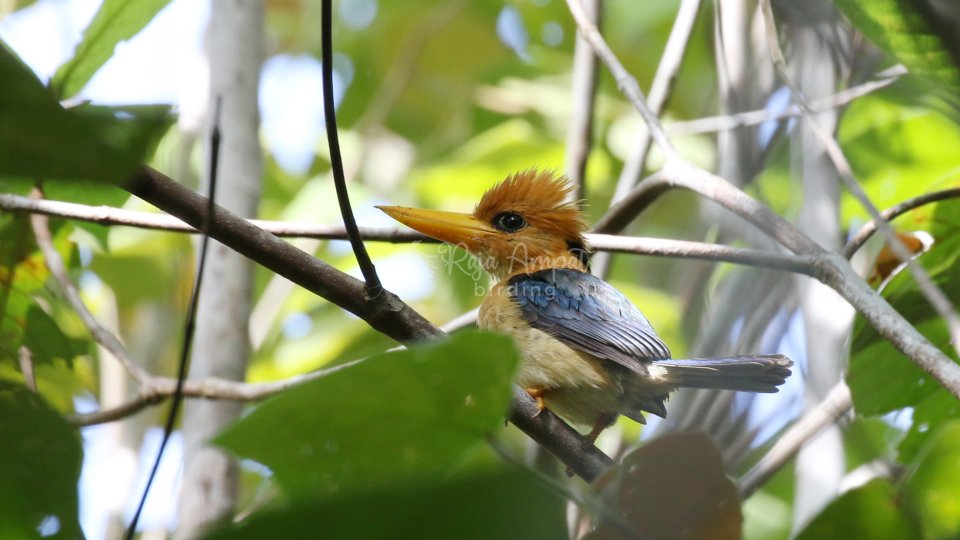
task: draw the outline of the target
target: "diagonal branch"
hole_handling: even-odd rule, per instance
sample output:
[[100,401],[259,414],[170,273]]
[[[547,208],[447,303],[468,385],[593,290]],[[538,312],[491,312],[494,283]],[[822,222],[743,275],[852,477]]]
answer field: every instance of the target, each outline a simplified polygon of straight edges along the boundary
[[[573,58],[572,79],[572,97],[571,116],[568,129],[564,170],[577,187],[574,199],[579,200],[586,198],[585,177],[586,167],[593,141],[593,126],[598,76],[598,65],[591,48],[579,35],[575,41]],[[590,18],[599,25],[602,14],[602,0],[586,0]]]
[[129,357],[124,346],[114,334],[100,324],[88,309],[80,297],[79,293],[69,277],[63,261],[53,244],[48,224],[48,219],[45,215],[33,214],[30,218],[35,237],[48,267],[61,289],[62,294],[88,330],[95,341],[101,345],[113,355],[136,381],[142,383],[151,376]]
[[[389,291],[382,290],[383,299],[377,303],[367,302],[364,283],[330,266],[248,222],[217,206],[210,221],[210,236],[240,253],[363,319],[373,328],[401,342],[410,342],[441,337],[445,334]],[[597,463],[610,463],[609,458],[570,427],[552,415],[542,414],[536,417],[536,407],[528,396],[526,400],[514,398],[510,420],[588,481],[596,477]],[[204,214],[206,203],[204,198],[149,167],[143,167],[135,173],[123,187],[131,193],[197,227]]]
[[852,401],[850,390],[842,380],[831,389],[820,403],[787,429],[761,459],[739,480],[738,485],[741,499],[746,499],[768,480],[799,452],[803,445],[827,427],[851,411]]
[[888,222],[909,211],[928,204],[945,200],[960,198],[960,188],[953,188],[929,193],[902,202],[881,212],[879,221],[874,219],[865,224],[853,236],[842,249],[841,253],[849,259],[862,247],[877,230],[879,222]]
[[[817,278],[837,292],[870,322],[873,327],[899,350],[937,380],[954,396],[960,398],[960,366],[932,344],[895,310],[853,270],[848,261],[839,254],[826,252],[798,229],[723,178],[699,168],[686,161],[676,152],[655,115],[649,109],[635,80],[626,71],[595,28],[586,17],[578,0],[566,0],[581,32],[613,74],[621,90],[639,112],[651,131],[651,136],[661,147],[667,159],[659,177],[665,186],[680,187],[691,190],[718,203],[748,221],[798,255],[819,255]],[[955,346],[960,348],[960,338],[954,337]],[[642,183],[634,189],[644,189]]]
[[815,118],[808,101],[788,72],[785,58],[780,46],[770,0],[761,0],[760,5],[766,27],[768,43],[772,61],[778,73],[800,105],[804,112],[804,117],[814,135],[819,139],[847,189],[861,204],[867,210],[877,227],[883,234],[892,251],[909,269],[921,292],[935,310],[946,323],[955,352],[960,356],[960,319],[949,298],[936,284],[925,270],[914,260],[913,253],[906,247],[863,190],[853,173],[852,169],[837,141],[819,125]]

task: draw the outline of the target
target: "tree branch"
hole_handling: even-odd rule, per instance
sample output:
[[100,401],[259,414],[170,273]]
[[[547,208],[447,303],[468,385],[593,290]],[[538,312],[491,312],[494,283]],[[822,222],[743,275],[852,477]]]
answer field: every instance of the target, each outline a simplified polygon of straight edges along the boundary
[[845,382],[841,381],[832,388],[820,403],[787,429],[777,440],[765,455],[739,480],[738,485],[741,499],[746,499],[752,494],[799,452],[804,444],[850,411],[852,407],[852,401],[850,391]]
[[590,19],[580,0],[566,0],[568,7],[576,22],[580,34],[593,48],[596,55],[608,68],[616,80],[617,86],[636,108],[649,128],[651,137],[660,147],[669,160],[679,158],[678,154],[658,121],[657,116],[647,104],[637,81],[624,67],[616,56],[606,43],[596,26]]
[[[763,109],[726,115],[700,118],[694,120],[670,122],[664,124],[665,131],[671,135],[689,135],[714,132],[761,124],[765,122],[801,116],[805,113],[801,106],[793,104],[779,112]],[[901,75],[906,74],[906,69],[898,65],[882,74],[883,78],[845,89],[833,95],[810,101],[810,107],[813,112],[819,113],[842,107],[859,98],[887,87],[898,81]]]
[[[615,77],[621,90],[642,116],[651,131],[652,138],[661,146],[667,159],[656,180],[664,183],[652,192],[659,194],[668,186],[689,189],[720,204],[749,222],[798,255],[819,255],[816,277],[841,295],[871,323],[877,331],[920,367],[935,378],[954,396],[960,398],[960,366],[932,344],[898,313],[851,268],[848,261],[837,253],[828,253],[798,229],[724,179],[687,162],[676,152],[655,115],[650,111],[635,81],[627,72],[592,24],[584,16],[582,8],[577,0],[566,0],[580,30]],[[955,348],[960,348],[960,337],[954,337]],[[645,190],[642,182],[636,189]]]
[[[666,257],[689,258],[701,260],[751,265],[811,275],[814,259],[795,255],[735,248],[715,244],[643,237],[629,237],[595,233],[585,235],[587,243],[592,250]],[[0,209],[44,214],[107,225],[118,225],[185,233],[197,233],[196,229],[173,216],[103,207],[95,207],[49,200],[39,200],[13,195],[0,194]],[[244,220],[251,224],[277,236],[342,240],[346,239],[345,227],[318,224],[253,220]],[[433,243],[437,241],[418,232],[391,228],[360,227],[359,232],[364,240],[397,243],[421,242]],[[607,214],[615,219],[619,215]],[[458,323],[453,328],[463,326]]]
[[879,222],[888,222],[911,210],[931,203],[960,197],[960,187],[943,190],[924,194],[902,202],[881,212],[879,221],[874,219],[864,224],[858,232],[854,234],[840,252],[849,259],[862,247],[877,230]]
[[[914,260],[913,254],[903,243],[867,196],[853,174],[852,169],[837,141],[819,125],[815,118],[805,95],[800,90],[788,72],[785,57],[780,47],[770,0],[760,0],[760,7],[763,14],[772,61],[778,73],[804,111],[804,117],[815,136],[819,139],[847,189],[869,213],[877,226],[883,234],[892,251],[909,269],[921,292],[935,310],[946,322],[954,349],[960,356],[960,318],[950,300],[931,278],[927,272]],[[956,382],[960,385],[960,366],[950,361],[956,368]],[[960,386],[953,392],[960,398]]]
[[47,215],[33,214],[30,218],[32,228],[38,244],[48,267],[61,289],[62,294],[72,308],[76,312],[94,340],[111,353],[137,382],[142,383],[151,376],[129,357],[124,346],[115,335],[100,324],[84,304],[76,288],[69,278],[63,261],[53,244],[49,229]]
[[[598,66],[591,48],[579,35],[575,41],[572,74],[572,97],[571,116],[568,128],[565,163],[566,174],[577,186],[575,197],[578,201],[586,197],[585,181],[585,173],[588,159],[593,140],[593,121],[598,75]],[[591,19],[599,25],[602,15],[602,0],[586,0],[586,8]]]
[[[373,328],[401,342],[410,342],[441,337],[445,334],[387,290],[383,290],[384,300],[375,304],[366,301],[364,283],[318,260],[218,206],[210,221],[210,236],[264,266],[365,320]],[[586,440],[563,421],[548,422],[549,415],[539,421],[529,416],[527,404],[515,398],[510,419],[573,470],[589,474],[593,465],[610,459],[593,445],[582,444],[575,453],[565,441]],[[143,166],[123,187],[135,195],[195,226],[199,225],[205,209],[205,199],[153,169]]]

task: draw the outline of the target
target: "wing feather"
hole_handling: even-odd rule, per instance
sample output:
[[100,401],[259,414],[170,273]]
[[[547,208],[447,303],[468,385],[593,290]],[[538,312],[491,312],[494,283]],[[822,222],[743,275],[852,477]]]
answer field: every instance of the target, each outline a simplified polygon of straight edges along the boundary
[[514,276],[509,281],[510,293],[521,309],[523,317],[534,327],[552,335],[570,346],[598,357],[608,359],[629,369],[644,374],[650,360],[670,358],[670,351],[658,336],[646,318],[624,295],[602,280],[591,274],[570,269],[551,269]]

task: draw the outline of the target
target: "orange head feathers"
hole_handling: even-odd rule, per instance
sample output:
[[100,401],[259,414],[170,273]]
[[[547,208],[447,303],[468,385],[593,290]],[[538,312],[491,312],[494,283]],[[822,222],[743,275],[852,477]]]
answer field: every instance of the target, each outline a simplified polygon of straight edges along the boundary
[[471,214],[465,214],[398,207],[379,207],[395,219],[427,235],[452,244],[460,245],[479,258],[484,268],[499,279],[521,272],[531,272],[546,268],[564,268],[585,269],[587,258],[583,237],[586,225],[576,204],[567,200],[573,188],[567,178],[553,173],[531,169],[511,175],[487,191]]

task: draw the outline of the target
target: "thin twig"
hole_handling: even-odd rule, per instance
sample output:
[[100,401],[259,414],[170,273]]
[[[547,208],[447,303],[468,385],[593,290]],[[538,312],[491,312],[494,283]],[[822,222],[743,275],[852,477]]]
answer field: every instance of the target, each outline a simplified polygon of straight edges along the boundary
[[842,380],[832,388],[820,403],[787,429],[761,459],[739,480],[738,485],[741,498],[746,499],[752,494],[799,452],[803,445],[826,428],[848,413],[852,407],[850,390]]
[[208,196],[199,229],[202,236],[199,252],[197,267],[184,324],[184,332],[179,353],[172,403],[167,415],[160,444],[148,474],[145,486],[124,536],[126,540],[132,540],[135,536],[138,523],[155,479],[164,453],[172,434],[183,399],[183,388],[185,383],[193,338],[196,326],[196,315],[207,261],[211,226],[216,197],[217,178],[221,140],[220,121],[222,98],[217,95],[213,113],[210,151]]
[[[652,82],[647,102],[652,112],[659,116],[668,100],[680,70],[688,46],[701,4],[701,0],[683,0],[680,5],[670,34]],[[612,202],[618,202],[634,187],[643,171],[643,167],[649,152],[651,139],[649,130],[643,130],[626,161],[617,184]]]
[[[652,83],[648,100],[648,104],[653,113],[659,116],[668,100],[681,67],[701,4],[701,0],[682,0]],[[651,131],[645,128],[639,135],[639,140],[635,142],[621,172],[610,205],[615,205],[630,193],[643,171],[651,145]],[[596,275],[604,278],[608,274],[612,258],[611,254],[601,254],[592,260],[592,271]]]
[[[902,202],[881,212],[881,221],[888,222],[911,210],[931,203],[960,197],[960,188],[952,188],[920,195]],[[873,219],[862,226],[851,238],[842,249],[841,253],[849,259],[858,251],[877,230],[879,221]]]
[[726,262],[764,268],[788,271],[809,276],[815,276],[817,271],[817,257],[812,255],[797,255],[730,247],[722,245],[676,240],[667,240],[655,238],[627,237],[594,234],[590,236],[592,242],[602,243],[607,252],[642,254],[651,256],[684,258],[716,262]]
[[[759,266],[787,270],[809,275],[809,261],[802,257],[772,252],[744,250],[707,243],[640,237],[615,236],[607,234],[587,233],[584,238],[593,250],[667,257],[685,258]],[[36,200],[18,196],[0,194],[0,209],[39,213],[78,220],[186,233],[197,233],[193,227],[172,216],[44,200]],[[250,224],[281,237],[297,237],[342,240],[346,239],[345,227],[306,223],[247,220]],[[359,231],[363,240],[396,243],[422,242],[431,243],[438,242],[418,232],[393,228],[360,227]],[[637,199],[628,199],[621,205],[613,208],[597,226],[618,222],[621,216],[632,213],[633,209],[628,208],[622,212],[617,210],[629,204],[636,203]],[[644,187],[650,187],[652,182],[644,182]],[[451,328],[463,326],[458,323]],[[605,229],[616,228],[604,225]]]
[[126,370],[136,381],[141,383],[148,378],[149,374],[129,357],[124,346],[114,334],[100,324],[88,309],[80,297],[79,293],[69,277],[63,261],[59,253],[53,245],[48,224],[47,216],[39,214],[32,214],[30,219],[34,234],[47,266],[57,282],[65,299],[80,318],[94,340],[102,346],[121,363]]
[[804,117],[813,134],[819,139],[847,189],[861,204],[868,212],[883,235],[891,250],[909,269],[921,292],[941,318],[946,322],[954,349],[960,356],[960,318],[950,300],[931,278],[927,272],[914,259],[913,254],[905,245],[866,194],[855,177],[851,167],[835,138],[824,130],[817,122],[806,98],[788,72],[786,61],[780,46],[770,0],[761,0],[760,5],[766,27],[768,42],[772,60],[779,74],[805,112]]
[[19,348],[18,361],[24,379],[24,383],[27,388],[34,392],[37,392],[37,387],[33,361],[32,357],[32,353],[29,348],[23,345]]
[[339,142],[333,89],[332,20],[332,0],[323,0],[321,12],[322,84],[323,105],[327,138],[333,177],[340,211],[351,246],[365,282],[368,300],[378,299],[383,289],[374,265],[367,252],[360,234],[349,198],[344,172]]
[[[779,120],[803,115],[804,111],[799,105],[793,104],[780,111],[772,111],[768,109],[762,109],[726,115],[699,118],[694,120],[670,122],[665,123],[664,127],[669,135],[688,135],[715,132],[756,125],[771,121]],[[811,110],[816,113],[829,111],[845,106],[859,98],[887,87],[898,81],[901,75],[907,71],[903,68],[889,73],[886,78],[868,82],[845,89],[833,95],[813,100],[810,104]]]
[[[598,75],[598,63],[590,45],[584,41],[582,37],[577,36],[574,48],[572,72],[572,95],[571,116],[568,129],[566,149],[565,172],[577,187],[575,198],[578,202],[586,197],[585,181],[585,172],[593,140],[593,125]],[[588,16],[600,27],[601,21],[603,0],[584,0]]]
[[569,9],[576,22],[579,33],[593,48],[595,53],[606,66],[614,77],[618,87],[636,108],[647,125],[651,136],[665,154],[668,160],[680,158],[669,139],[666,135],[656,115],[647,104],[642,91],[636,80],[625,68],[607,44],[583,7],[580,0],[566,0]]

